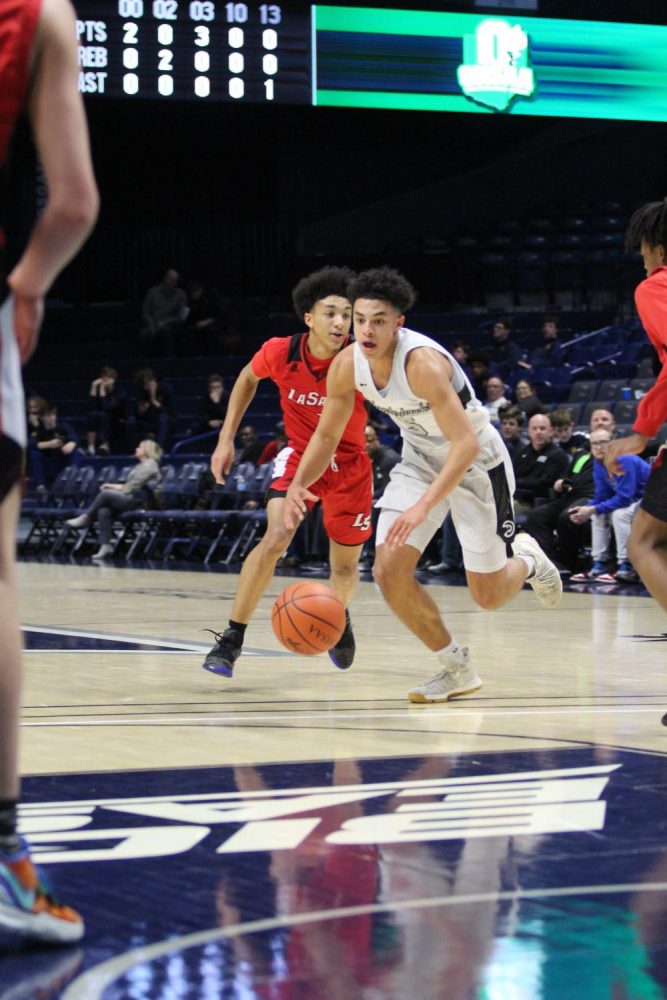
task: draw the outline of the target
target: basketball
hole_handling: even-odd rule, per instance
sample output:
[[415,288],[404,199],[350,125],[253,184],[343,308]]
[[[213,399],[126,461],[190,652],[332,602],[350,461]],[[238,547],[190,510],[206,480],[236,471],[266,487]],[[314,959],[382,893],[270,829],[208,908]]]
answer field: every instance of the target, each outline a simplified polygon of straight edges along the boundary
[[272,611],[272,627],[277,638],[289,651],[304,655],[310,655],[326,652],[335,646],[344,631],[346,620],[344,606],[332,590],[324,583],[312,581],[294,583],[284,590],[277,598]]

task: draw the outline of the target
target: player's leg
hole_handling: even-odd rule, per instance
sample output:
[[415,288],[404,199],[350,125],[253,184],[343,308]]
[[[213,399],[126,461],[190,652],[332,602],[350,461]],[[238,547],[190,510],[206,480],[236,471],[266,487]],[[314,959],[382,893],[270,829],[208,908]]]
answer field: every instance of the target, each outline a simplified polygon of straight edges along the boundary
[[340,462],[337,469],[329,469],[318,483],[318,490],[322,498],[323,523],[329,539],[330,585],[346,608],[346,625],[339,641],[329,652],[329,657],[337,668],[346,669],[352,665],[355,656],[356,646],[348,607],[359,580],[359,561],[363,547],[372,535],[371,515],[372,511],[372,471],[369,458],[364,452],[348,460]]
[[[402,511],[383,508],[378,521],[374,575],[387,603],[399,620],[435,654],[440,668],[437,674],[428,681],[413,688],[408,696],[411,701],[418,703],[444,702],[453,697],[469,693],[480,688],[482,683],[469,662],[468,649],[457,642],[443,623],[438,609],[428,590],[415,578],[415,571],[419,558],[438,527],[435,521],[426,521],[409,536],[408,543],[397,548],[390,548],[385,542],[388,530]],[[398,477],[393,477],[396,488]],[[394,487],[393,494],[396,499],[397,491]],[[406,509],[410,504],[406,496]]]
[[267,528],[263,537],[244,561],[227,628],[221,633],[216,633],[216,643],[207,655],[203,664],[204,669],[226,676],[232,676],[235,661],[240,656],[246,627],[274,574],[277,561],[288,547],[295,533],[284,526],[284,497],[274,496],[269,501],[267,507]]
[[340,669],[347,669],[352,665],[356,650],[356,646],[348,608],[359,581],[359,560],[364,545],[343,545],[330,539],[329,550],[330,572],[330,585],[345,607],[346,611],[346,625],[340,640],[329,652],[330,660]]
[[640,506],[634,518],[628,544],[628,555],[645,586],[662,607],[667,611],[667,520],[662,520],[654,516]]
[[20,505],[20,489],[15,485],[0,505],[0,929],[37,942],[65,944],[80,940],[84,932],[83,922],[76,912],[55,902],[43,883],[31,860],[26,844],[17,833],[16,824],[17,803],[19,795],[18,750],[22,647],[18,619],[16,574],[14,557],[17,519]]

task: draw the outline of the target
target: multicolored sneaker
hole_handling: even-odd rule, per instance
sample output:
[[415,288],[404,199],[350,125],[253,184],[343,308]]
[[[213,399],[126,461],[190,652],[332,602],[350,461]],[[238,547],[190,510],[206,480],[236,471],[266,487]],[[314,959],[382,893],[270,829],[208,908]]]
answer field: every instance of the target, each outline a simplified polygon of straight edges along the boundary
[[23,844],[21,850],[13,855],[0,854],[0,929],[35,942],[50,944],[70,944],[81,940],[85,930],[82,918],[76,911],[60,904],[55,900],[43,876],[32,863],[27,846]]
[[340,669],[347,669],[352,665],[356,650],[356,644],[351,625],[349,612],[346,608],[345,614],[346,618],[346,625],[339,641],[329,652],[329,657],[336,667]]

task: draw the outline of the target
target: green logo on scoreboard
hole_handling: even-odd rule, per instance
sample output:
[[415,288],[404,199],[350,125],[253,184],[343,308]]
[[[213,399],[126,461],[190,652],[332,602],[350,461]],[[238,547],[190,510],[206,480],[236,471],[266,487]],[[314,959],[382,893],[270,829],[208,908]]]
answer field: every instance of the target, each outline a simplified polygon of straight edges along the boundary
[[530,64],[529,37],[519,24],[512,25],[503,19],[485,19],[478,24],[474,35],[465,35],[463,39],[463,63],[458,67],[457,78],[464,95],[475,102],[498,111],[507,111],[514,99],[531,97],[535,90],[535,74]]

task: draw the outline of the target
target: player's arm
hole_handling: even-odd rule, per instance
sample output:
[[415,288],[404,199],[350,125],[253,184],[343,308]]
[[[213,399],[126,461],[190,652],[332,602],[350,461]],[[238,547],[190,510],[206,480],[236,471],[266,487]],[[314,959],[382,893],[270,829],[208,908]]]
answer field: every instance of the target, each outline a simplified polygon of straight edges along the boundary
[[47,205],[32,231],[26,249],[7,280],[15,296],[15,324],[22,360],[27,360],[35,346],[43,309],[43,298],[57,276],[76,253],[93,227],[98,211],[98,196],[90,155],[87,127],[82,99],[77,90],[78,71],[75,17],[69,0],[43,0],[33,51],[29,107],[32,128],[48,190]]
[[242,370],[236,380],[229,397],[225,418],[220,431],[218,442],[211,459],[211,470],[218,484],[225,484],[225,476],[229,473],[235,454],[234,440],[246,411],[255,396],[260,379],[254,372],[252,368],[252,363],[248,363]]
[[408,381],[414,393],[429,402],[433,415],[442,433],[451,443],[445,464],[418,502],[402,514],[392,525],[387,536],[387,544],[394,546],[404,544],[413,530],[423,522],[432,508],[451,492],[459,483],[479,452],[479,443],[472,424],[451,384],[452,368],[446,358],[438,352],[429,348],[419,348],[410,353],[406,366]]
[[349,345],[333,362],[328,372],[326,398],[318,425],[302,457],[294,478],[287,492],[284,516],[287,529],[293,530],[307,514],[306,499],[316,500],[315,496],[308,491],[308,487],[322,476],[334,456],[337,445],[353,412],[355,397],[353,346]]

